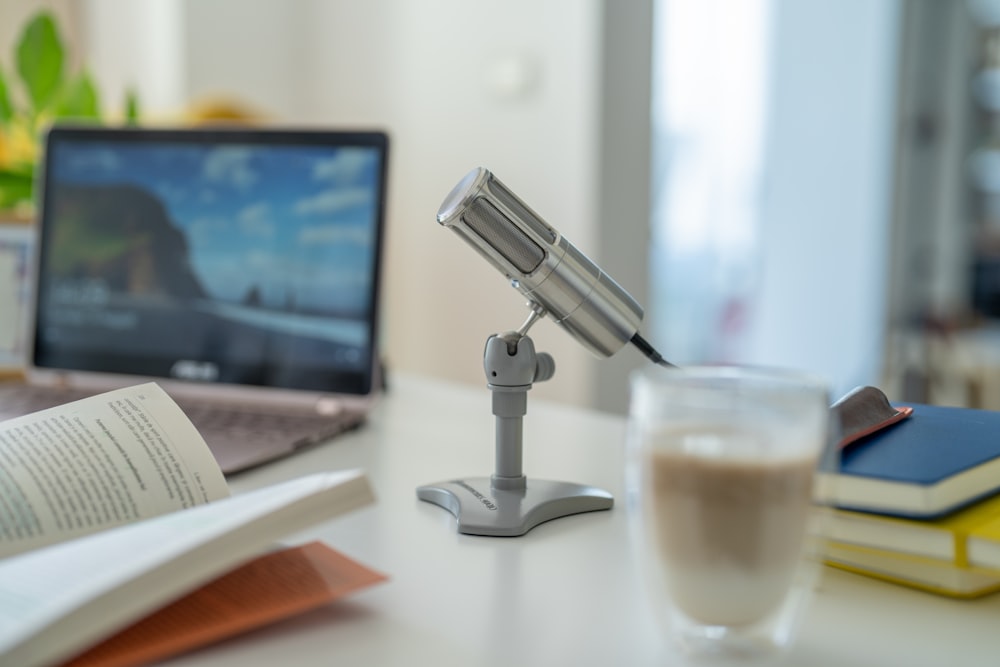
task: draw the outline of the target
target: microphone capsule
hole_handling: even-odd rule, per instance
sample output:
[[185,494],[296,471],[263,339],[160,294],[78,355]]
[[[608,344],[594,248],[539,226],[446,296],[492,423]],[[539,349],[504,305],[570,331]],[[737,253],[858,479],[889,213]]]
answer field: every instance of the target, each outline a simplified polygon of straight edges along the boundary
[[609,276],[547,223],[485,168],[480,167],[472,170],[455,186],[442,203],[437,215],[437,222],[453,230],[495,267],[526,297],[549,313],[554,320],[597,356],[609,357],[623,347],[637,331],[644,315],[641,306]]

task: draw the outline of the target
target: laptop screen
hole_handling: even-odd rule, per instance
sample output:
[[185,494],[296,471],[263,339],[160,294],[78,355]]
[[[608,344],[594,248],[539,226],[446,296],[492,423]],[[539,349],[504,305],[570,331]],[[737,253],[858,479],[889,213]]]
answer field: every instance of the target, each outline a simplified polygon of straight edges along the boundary
[[42,369],[127,374],[206,382],[364,395],[372,390],[388,139],[383,133],[225,129],[143,129],[56,127],[48,135],[44,172],[33,365]]

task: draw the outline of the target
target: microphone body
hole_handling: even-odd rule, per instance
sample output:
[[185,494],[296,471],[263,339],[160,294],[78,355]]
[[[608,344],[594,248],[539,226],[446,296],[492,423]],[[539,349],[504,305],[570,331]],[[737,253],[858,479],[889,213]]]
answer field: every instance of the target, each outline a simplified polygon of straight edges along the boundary
[[469,172],[455,187],[442,204],[437,215],[437,222],[452,229],[509,279],[513,285],[532,303],[540,307],[584,346],[599,357],[610,357],[628,343],[637,332],[643,317],[643,310],[633,297],[515,195],[487,169],[480,167]]

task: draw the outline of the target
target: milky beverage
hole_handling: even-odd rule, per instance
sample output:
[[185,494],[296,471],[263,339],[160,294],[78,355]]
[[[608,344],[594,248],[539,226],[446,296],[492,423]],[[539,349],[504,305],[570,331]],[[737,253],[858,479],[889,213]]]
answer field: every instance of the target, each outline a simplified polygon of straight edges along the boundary
[[[746,458],[702,456],[653,448],[645,467],[650,492],[646,495],[645,522],[655,549],[662,562],[665,582],[677,607],[691,619],[708,625],[741,626],[757,622],[779,608],[793,577],[802,549],[810,507],[817,446],[805,447],[808,453],[786,455],[782,458]],[[689,432],[657,435],[669,439],[700,437]],[[710,437],[720,437],[716,427]]]

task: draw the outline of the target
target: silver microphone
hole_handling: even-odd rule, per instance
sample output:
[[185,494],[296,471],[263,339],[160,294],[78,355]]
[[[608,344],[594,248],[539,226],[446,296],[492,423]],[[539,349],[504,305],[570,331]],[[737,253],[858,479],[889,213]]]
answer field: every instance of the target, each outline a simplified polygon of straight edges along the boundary
[[506,276],[529,301],[542,309],[589,350],[600,357],[609,357],[638,336],[637,332],[643,317],[643,309],[629,293],[533,211],[487,169],[480,167],[471,171],[453,188],[440,207],[437,217],[439,223],[452,229]]

